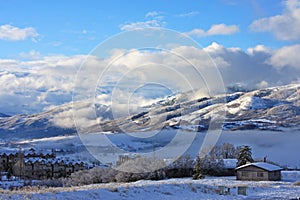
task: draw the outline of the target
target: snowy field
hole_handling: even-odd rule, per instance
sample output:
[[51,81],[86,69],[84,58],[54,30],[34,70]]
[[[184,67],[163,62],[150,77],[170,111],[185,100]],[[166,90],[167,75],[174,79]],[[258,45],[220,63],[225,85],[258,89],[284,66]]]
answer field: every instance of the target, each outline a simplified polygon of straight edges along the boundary
[[[132,183],[119,183],[99,184],[76,187],[64,188],[37,188],[24,190],[14,191],[0,189],[0,199],[86,199],[145,199],[145,198],[162,200],[167,199],[274,199],[296,199],[300,198],[300,186],[295,186],[294,183],[300,180],[300,172],[296,171],[283,171],[282,181],[277,182],[260,181],[262,182],[240,181],[236,181],[234,177],[219,178],[211,177],[201,180],[194,181],[189,178],[181,179],[173,179],[158,181],[140,181]],[[223,131],[218,141],[218,145],[227,142],[237,145],[251,145],[254,158],[262,158],[268,155],[268,159],[276,162],[282,165],[287,165],[293,167],[300,167],[300,162],[298,153],[300,149],[299,143],[300,139],[300,132],[295,130],[281,132],[265,131]],[[78,136],[63,136],[23,141],[2,141],[1,146],[2,150],[11,150],[18,147],[27,148],[34,147],[41,150],[54,148],[64,150],[56,155],[59,157],[65,157],[83,160],[88,163],[92,157],[85,148]],[[174,132],[166,129],[167,133],[162,135],[154,141],[150,139],[142,140],[134,139],[123,134],[111,134],[109,137],[114,143],[128,150],[138,150],[142,151],[151,150],[154,144],[158,147],[167,144],[174,135]],[[88,134],[87,139],[91,141],[90,145],[94,147],[96,151],[110,151],[107,147],[102,145],[96,138],[97,134]],[[206,133],[198,133],[194,141],[189,150],[190,154],[198,152],[200,146]],[[247,186],[247,195],[238,195],[238,187]],[[230,192],[226,195],[220,195],[220,190],[230,188]]]
[[[300,186],[293,185],[295,181],[300,180],[300,172],[290,171],[283,171],[283,181],[262,181],[258,182],[248,181],[236,181],[234,177],[210,177],[200,180],[191,180],[190,178],[178,179],[172,179],[157,181],[139,181],[131,183],[120,183],[98,184],[77,187],[61,188],[27,189],[18,191],[0,190],[0,199],[68,199],[102,199],[106,200],[115,199],[143,199],[147,198],[160,200],[171,199],[189,200],[190,199],[269,199],[296,199],[300,197]],[[238,187],[243,187],[241,186],[247,187],[247,195],[238,195]],[[226,194],[220,194],[223,186],[230,188],[230,192]]]

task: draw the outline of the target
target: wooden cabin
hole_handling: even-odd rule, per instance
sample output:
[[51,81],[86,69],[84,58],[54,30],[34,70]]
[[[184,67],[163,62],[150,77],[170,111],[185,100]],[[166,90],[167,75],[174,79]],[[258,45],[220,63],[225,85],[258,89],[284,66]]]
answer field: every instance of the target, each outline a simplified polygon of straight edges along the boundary
[[236,173],[236,179],[238,180],[242,180],[261,181],[272,181],[281,180],[281,170],[283,169],[278,166],[264,162],[256,162],[254,163],[250,163],[240,166],[235,169]]

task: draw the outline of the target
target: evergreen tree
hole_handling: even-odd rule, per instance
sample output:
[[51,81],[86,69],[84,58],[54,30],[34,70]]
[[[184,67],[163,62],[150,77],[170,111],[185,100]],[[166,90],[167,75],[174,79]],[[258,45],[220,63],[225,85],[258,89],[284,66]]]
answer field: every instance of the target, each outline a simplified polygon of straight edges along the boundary
[[12,176],[12,169],[10,167],[7,171],[7,172],[6,176],[8,180],[10,180]]
[[255,161],[253,160],[252,155],[252,150],[250,146],[244,146],[240,148],[237,159],[238,160],[237,163],[237,167],[238,167],[245,164],[249,162],[251,163]]
[[201,161],[200,156],[198,154],[196,162],[194,169],[193,179],[196,180],[205,178],[204,177],[202,172]]

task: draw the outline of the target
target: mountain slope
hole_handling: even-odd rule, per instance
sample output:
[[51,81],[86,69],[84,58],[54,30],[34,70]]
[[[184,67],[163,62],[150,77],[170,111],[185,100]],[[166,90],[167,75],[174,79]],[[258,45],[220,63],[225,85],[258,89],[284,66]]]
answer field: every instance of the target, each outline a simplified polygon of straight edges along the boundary
[[96,111],[97,116],[102,116],[103,119],[111,119],[111,115],[110,108],[104,105],[98,105],[100,104],[93,105],[87,102],[78,102],[74,103],[69,103],[59,106],[53,108],[41,113],[28,115],[17,115],[10,117],[0,118],[0,134],[0,139],[6,138],[7,134],[12,138],[22,138],[24,139],[50,137],[69,134],[74,134],[76,131],[73,118],[73,106],[80,110],[81,113],[80,120],[84,121],[88,121],[91,123],[89,125],[96,123],[98,117],[91,117],[90,115],[91,111]]
[[[181,129],[189,131],[202,131],[207,129],[209,125],[211,117],[225,114],[226,118],[222,126],[223,130],[241,130],[248,129],[271,130],[281,130],[285,128],[294,128],[299,129],[300,125],[300,84],[289,85],[246,92],[240,92],[212,97],[206,97],[193,99],[191,94],[186,93],[173,96],[147,107],[146,111],[127,117],[114,119],[110,107],[99,104],[93,105],[87,102],[76,102],[75,107],[80,114],[76,119],[76,123],[83,123],[85,132],[135,132],[152,130],[164,128],[177,129]],[[8,133],[10,137],[23,138],[38,138],[55,136],[76,133],[73,117],[73,103],[68,103],[51,109],[45,112],[31,115],[18,115],[10,117],[4,117],[0,118],[0,138],[4,139]],[[95,110],[97,116],[93,116]]]
[[[149,109],[149,111],[137,115],[105,122],[101,125],[102,131],[124,131],[126,132],[151,130],[165,128],[179,128],[189,130],[199,131],[207,129],[212,116],[221,115],[225,114],[226,118],[223,124],[223,129],[230,130],[256,129],[265,130],[280,130],[287,127],[300,127],[300,84],[290,85],[259,90],[248,92],[241,92],[214,97],[198,99],[182,102],[180,97],[174,100],[175,104],[156,107]],[[92,130],[99,131],[99,125]]]

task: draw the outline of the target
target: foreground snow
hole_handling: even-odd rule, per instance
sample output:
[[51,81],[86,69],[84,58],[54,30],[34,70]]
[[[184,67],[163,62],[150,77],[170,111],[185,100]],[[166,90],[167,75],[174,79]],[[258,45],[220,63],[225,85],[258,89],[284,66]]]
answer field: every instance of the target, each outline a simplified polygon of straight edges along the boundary
[[[182,200],[187,199],[296,199],[300,197],[300,186],[293,186],[294,180],[299,178],[300,172],[283,172],[283,179],[288,179],[280,182],[264,181],[257,182],[247,181],[237,181],[232,177],[219,178],[211,177],[196,181],[189,178],[179,179],[173,179],[157,181],[139,181],[132,183],[120,183],[98,184],[77,187],[63,188],[29,189],[17,191],[1,190],[0,193],[0,199],[106,199],[144,199],[146,198],[162,200],[167,199],[178,199]],[[247,186],[247,195],[237,195],[237,188],[242,186]],[[220,186],[224,186],[230,189],[230,194],[224,195],[220,195]]]

